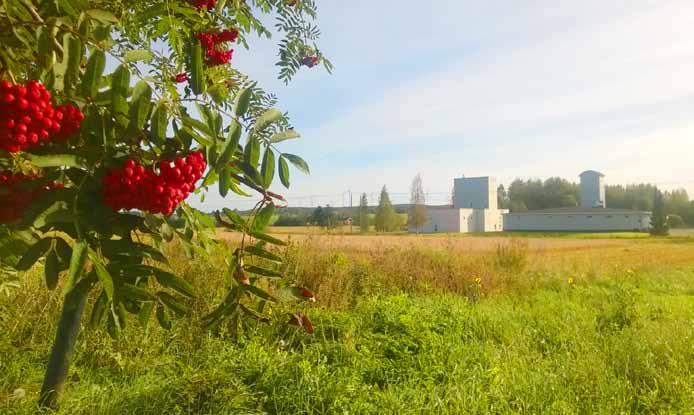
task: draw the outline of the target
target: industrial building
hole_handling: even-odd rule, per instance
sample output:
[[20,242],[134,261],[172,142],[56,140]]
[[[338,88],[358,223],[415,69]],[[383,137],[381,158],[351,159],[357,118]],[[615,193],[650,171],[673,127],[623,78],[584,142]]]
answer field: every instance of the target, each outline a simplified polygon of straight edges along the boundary
[[505,214],[503,218],[503,229],[507,231],[577,231],[581,232],[618,231],[648,231],[651,226],[651,212],[622,209],[611,209],[607,207],[605,193],[605,176],[600,172],[589,170],[580,174],[581,200],[581,206],[510,213]]
[[[509,211],[497,208],[497,190],[496,179],[489,177],[477,177],[467,178],[466,177],[454,179],[454,189],[453,206],[427,207],[427,221],[422,230],[426,233],[441,232],[459,233],[474,232],[491,232],[503,230],[503,214]],[[410,227],[410,231],[415,233],[416,229]]]

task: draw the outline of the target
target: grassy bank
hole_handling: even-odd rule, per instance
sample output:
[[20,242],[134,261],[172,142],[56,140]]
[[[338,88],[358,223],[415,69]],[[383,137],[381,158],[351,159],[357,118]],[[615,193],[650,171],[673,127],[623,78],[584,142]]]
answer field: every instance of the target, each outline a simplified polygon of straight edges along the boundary
[[[61,412],[67,414],[116,413],[455,413],[690,413],[694,407],[694,245],[664,241],[611,241],[585,245],[534,245],[515,240],[471,252],[457,245],[376,245],[363,249],[309,239],[289,248],[290,277],[314,289],[320,302],[307,311],[317,328],[312,336],[281,324],[253,326],[241,339],[206,334],[193,322],[180,321],[170,332],[132,322],[124,338],[114,341],[101,331],[83,332]],[[21,288],[0,299],[0,413],[33,413],[55,322],[49,317],[59,305],[59,294],[48,294],[41,286],[39,269],[23,277]],[[209,301],[223,294],[223,250],[210,261],[191,261],[176,257],[172,266],[195,284],[198,292]],[[208,310],[196,306],[196,319]]]

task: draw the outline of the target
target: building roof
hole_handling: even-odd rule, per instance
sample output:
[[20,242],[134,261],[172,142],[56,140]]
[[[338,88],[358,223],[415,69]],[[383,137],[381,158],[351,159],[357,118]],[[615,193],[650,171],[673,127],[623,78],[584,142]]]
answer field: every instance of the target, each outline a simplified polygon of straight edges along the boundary
[[606,176],[602,173],[594,170],[587,170],[579,174],[579,177],[590,174],[593,175],[597,175],[601,177],[605,177]]
[[511,214],[527,215],[532,214],[561,214],[565,215],[572,214],[650,214],[652,212],[627,209],[603,208],[566,207],[565,207],[563,208],[556,208],[536,210],[521,212],[512,212]]

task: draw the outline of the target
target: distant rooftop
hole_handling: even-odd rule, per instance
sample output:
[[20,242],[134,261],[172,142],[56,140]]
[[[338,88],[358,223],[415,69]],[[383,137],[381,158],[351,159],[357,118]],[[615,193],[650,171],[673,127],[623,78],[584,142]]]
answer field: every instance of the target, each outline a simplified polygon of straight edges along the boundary
[[593,174],[597,175],[601,177],[605,177],[606,176],[602,173],[594,170],[586,170],[579,175],[579,177],[581,177],[588,174]]
[[512,214],[588,214],[650,214],[651,212],[627,209],[603,208],[595,207],[597,208],[571,207],[566,207],[562,208],[555,208],[535,210],[520,212],[512,212]]

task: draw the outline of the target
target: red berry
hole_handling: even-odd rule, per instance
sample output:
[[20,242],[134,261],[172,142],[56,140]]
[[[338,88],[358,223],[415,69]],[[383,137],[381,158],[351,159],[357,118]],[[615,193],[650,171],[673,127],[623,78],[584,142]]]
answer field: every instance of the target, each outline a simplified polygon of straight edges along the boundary
[[187,81],[188,80],[188,76],[187,73],[179,73],[174,76],[174,81],[178,83],[182,83]]

